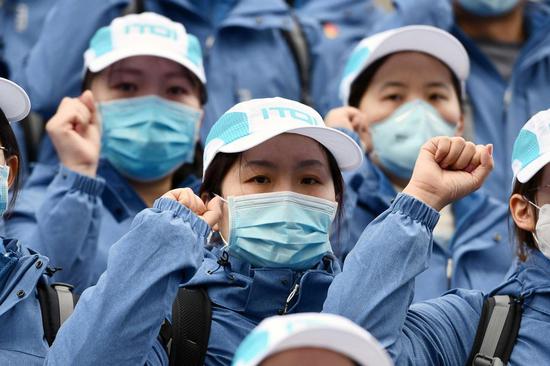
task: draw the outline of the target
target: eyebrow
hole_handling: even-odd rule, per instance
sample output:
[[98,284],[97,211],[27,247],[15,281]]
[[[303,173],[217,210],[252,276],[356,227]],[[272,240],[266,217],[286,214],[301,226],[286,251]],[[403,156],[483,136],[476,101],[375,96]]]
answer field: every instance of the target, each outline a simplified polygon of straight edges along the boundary
[[119,73],[128,74],[141,75],[144,73],[140,70],[135,68],[132,68],[121,66],[122,67],[114,68],[111,71],[111,75]]

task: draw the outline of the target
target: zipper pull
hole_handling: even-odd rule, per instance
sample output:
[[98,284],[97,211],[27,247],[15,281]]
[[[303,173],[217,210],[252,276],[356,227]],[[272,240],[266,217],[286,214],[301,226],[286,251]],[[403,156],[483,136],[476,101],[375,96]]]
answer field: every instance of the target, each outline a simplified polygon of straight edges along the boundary
[[291,302],[298,292],[299,288],[299,283],[296,283],[296,284],[293,289],[290,293],[286,300],[285,305],[283,311],[281,315],[286,314],[288,309],[289,303]]
[[447,263],[446,271],[447,281],[447,289],[449,290],[451,287],[451,283],[453,272],[453,262],[452,258],[448,258]]

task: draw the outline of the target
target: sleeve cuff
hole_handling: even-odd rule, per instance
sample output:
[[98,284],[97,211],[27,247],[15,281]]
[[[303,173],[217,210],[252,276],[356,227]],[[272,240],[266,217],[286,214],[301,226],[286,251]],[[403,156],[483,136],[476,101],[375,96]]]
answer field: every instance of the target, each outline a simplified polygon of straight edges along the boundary
[[406,194],[400,193],[397,196],[390,207],[392,213],[401,213],[408,216],[412,219],[420,222],[427,226],[432,231],[437,223],[440,215],[436,210],[417,199]]
[[92,178],[78,173],[60,164],[59,170],[53,182],[63,185],[67,187],[72,190],[77,190],[92,196],[100,196],[104,189],[105,185],[105,181],[103,178],[99,177]]
[[154,202],[153,208],[157,209],[161,211],[170,211],[173,213],[174,217],[178,217],[189,223],[190,227],[198,234],[206,237],[210,234],[211,229],[207,223],[199,217],[187,207],[172,199],[168,198],[161,197]]

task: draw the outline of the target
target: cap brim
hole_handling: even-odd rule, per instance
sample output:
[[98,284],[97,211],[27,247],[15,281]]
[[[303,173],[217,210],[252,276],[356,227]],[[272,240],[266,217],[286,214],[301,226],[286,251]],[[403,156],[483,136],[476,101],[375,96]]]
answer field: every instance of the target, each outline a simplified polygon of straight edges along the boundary
[[27,116],[30,111],[31,107],[30,99],[24,90],[18,85],[7,79],[0,78],[0,108],[9,122],[15,122],[21,120]]
[[442,30],[426,26],[410,26],[398,29],[387,37],[372,53],[369,64],[387,55],[399,52],[414,51],[426,53],[440,60],[449,67],[459,80],[466,80],[469,72],[469,59],[466,51],[459,41],[450,34]]
[[262,359],[266,358],[280,352],[292,349],[301,348],[319,348],[329,350],[346,356],[352,359],[361,365],[392,366],[392,362],[385,351],[374,338],[359,337],[357,334],[332,327],[314,328],[298,331],[290,336],[282,340],[272,348],[264,355]]
[[180,64],[191,71],[205,86],[206,82],[205,74],[201,72],[197,66],[184,57],[175,57],[173,52],[168,52],[163,49],[150,49],[146,51],[138,49],[127,49],[122,48],[113,51],[109,53],[91,60],[87,66],[86,64],[87,69],[95,73],[101,71],[114,63],[126,58],[137,56],[154,56],[168,59]]
[[340,169],[344,171],[358,168],[362,161],[363,153],[360,147],[356,144],[354,140],[345,134],[335,129],[318,126],[291,128],[283,125],[276,129],[268,130],[254,133],[223,146],[219,150],[220,152],[231,153],[246,151],[274,137],[284,133],[293,133],[312,138],[327,148],[334,157]]
[[521,183],[525,183],[527,182],[550,162],[550,152],[548,152],[543,154],[531,162],[525,167],[520,170],[517,174],[516,179]]

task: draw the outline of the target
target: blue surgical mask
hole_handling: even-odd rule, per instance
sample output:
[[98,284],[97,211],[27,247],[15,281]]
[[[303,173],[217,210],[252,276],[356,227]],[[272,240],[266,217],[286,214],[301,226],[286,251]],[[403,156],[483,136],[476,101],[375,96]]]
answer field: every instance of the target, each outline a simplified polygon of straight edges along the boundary
[[101,115],[103,131],[102,136],[102,153],[121,174],[130,178],[141,181],[149,181],[162,178],[173,172],[184,163],[191,163],[194,158],[195,146],[198,135],[198,127],[202,112],[177,102],[166,100],[157,96],[146,96],[99,103],[98,107]]
[[323,256],[332,251],[329,239],[329,231],[337,210],[337,203],[323,199],[291,192],[275,192],[238,196],[231,196],[227,199],[229,215],[229,236],[225,242],[229,253],[246,261],[255,266],[271,268],[290,268],[296,270],[303,270],[311,268],[321,260]]
[[9,167],[4,165],[0,165],[0,216],[4,214],[6,212],[8,204],[8,187],[9,171]]
[[509,12],[517,5],[519,0],[459,0],[460,6],[469,12],[476,15],[481,16],[498,16],[503,15]]
[[416,100],[404,104],[385,120],[372,124],[370,128],[373,144],[373,152],[384,168],[396,176],[403,179],[409,179],[412,175],[415,163],[423,144],[433,137],[440,136],[454,136],[456,127],[443,120],[437,111],[429,104],[421,100]]

